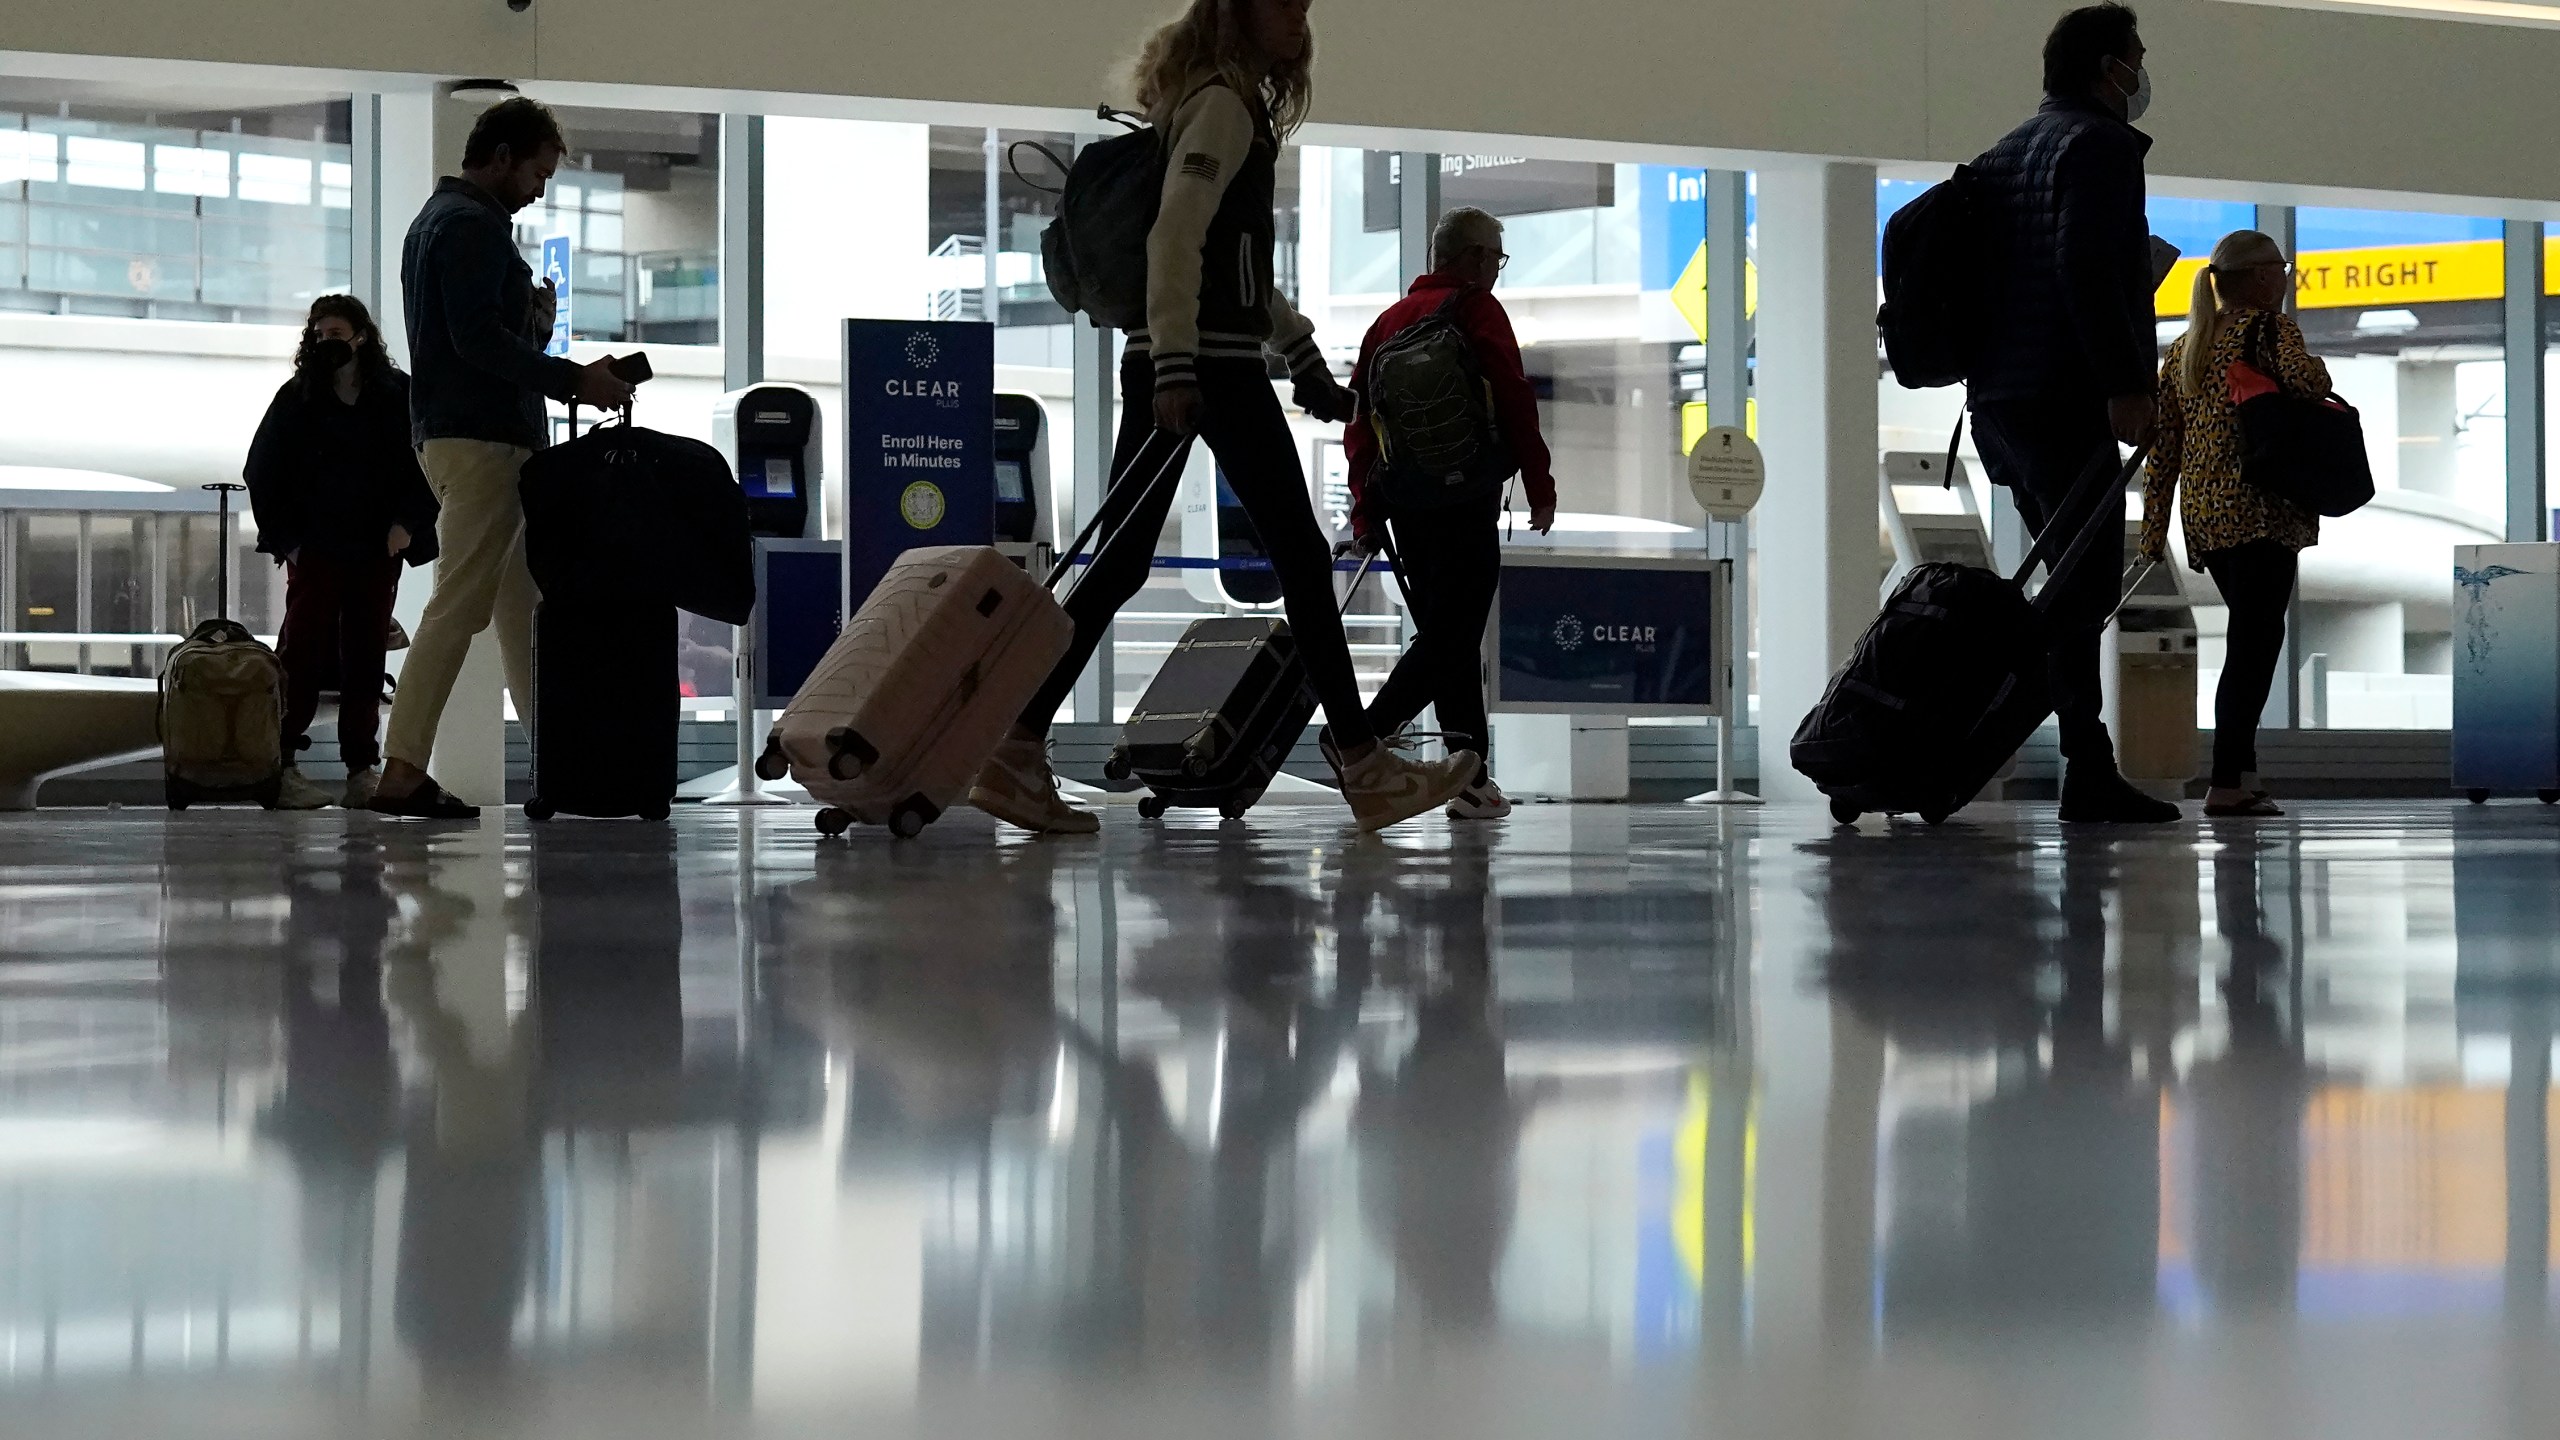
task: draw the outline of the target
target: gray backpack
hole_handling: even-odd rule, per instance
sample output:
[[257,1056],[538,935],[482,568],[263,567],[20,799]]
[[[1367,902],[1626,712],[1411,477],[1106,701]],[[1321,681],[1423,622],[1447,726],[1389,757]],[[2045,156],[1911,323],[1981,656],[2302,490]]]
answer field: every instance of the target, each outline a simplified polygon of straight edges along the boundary
[[1496,423],[1490,391],[1476,363],[1465,330],[1454,320],[1454,308],[1476,291],[1461,288],[1431,313],[1390,337],[1372,356],[1363,375],[1367,416],[1380,446],[1380,490],[1391,511],[1431,510],[1479,499],[1497,492],[1519,468]]

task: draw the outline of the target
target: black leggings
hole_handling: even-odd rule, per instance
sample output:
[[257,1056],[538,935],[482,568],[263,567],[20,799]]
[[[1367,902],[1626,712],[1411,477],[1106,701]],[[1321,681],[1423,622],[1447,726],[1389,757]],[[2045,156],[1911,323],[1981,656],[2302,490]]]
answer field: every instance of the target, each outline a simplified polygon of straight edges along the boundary
[[1417,634],[1368,708],[1368,718],[1379,734],[1392,734],[1416,718],[1426,706],[1434,706],[1449,750],[1472,750],[1489,763],[1492,749],[1481,671],[1482,642],[1501,572],[1500,495],[1429,512],[1392,523]]
[[2214,751],[2210,783],[2219,788],[2238,788],[2244,776],[2257,768],[2255,739],[2284,645],[2289,603],[2296,584],[2299,557],[2295,550],[2269,538],[2205,554],[2201,559],[2228,606],[2226,653],[2216,696]]
[[[1338,745],[1355,750],[1375,737],[1361,704],[1334,586],[1330,548],[1316,517],[1294,439],[1265,370],[1259,362],[1203,357],[1196,366],[1204,403],[1199,430],[1262,541],[1282,588],[1285,612],[1309,678]],[[1116,614],[1144,586],[1176,492],[1172,484],[1145,491],[1152,474],[1126,473],[1153,435],[1154,372],[1149,354],[1133,351],[1125,355],[1120,375],[1124,406],[1113,459],[1114,486],[1104,499],[1099,552],[1063,602],[1077,629],[1066,655],[1020,718],[1025,728],[1045,732],[1090,660]]]

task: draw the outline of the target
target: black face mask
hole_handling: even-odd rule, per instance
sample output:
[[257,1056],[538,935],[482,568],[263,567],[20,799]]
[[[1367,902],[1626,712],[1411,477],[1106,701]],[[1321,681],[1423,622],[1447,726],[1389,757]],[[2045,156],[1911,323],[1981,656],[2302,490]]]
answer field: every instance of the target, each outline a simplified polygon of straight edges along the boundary
[[333,339],[317,342],[310,350],[310,369],[315,376],[332,376],[355,359],[355,348],[347,341]]

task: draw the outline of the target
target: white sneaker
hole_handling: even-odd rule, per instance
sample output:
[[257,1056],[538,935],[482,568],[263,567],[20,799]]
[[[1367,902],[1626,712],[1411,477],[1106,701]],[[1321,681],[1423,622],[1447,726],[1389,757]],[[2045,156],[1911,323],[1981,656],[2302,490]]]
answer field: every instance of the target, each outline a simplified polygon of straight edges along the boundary
[[1512,812],[1512,803],[1489,776],[1480,784],[1471,785],[1449,804],[1446,813],[1452,820],[1471,821],[1501,820]]
[[379,785],[380,775],[377,769],[366,769],[351,772],[347,778],[342,805],[351,810],[364,809],[368,807]]
[[300,811],[326,808],[337,802],[332,796],[302,774],[297,767],[289,766],[283,771],[275,809]]

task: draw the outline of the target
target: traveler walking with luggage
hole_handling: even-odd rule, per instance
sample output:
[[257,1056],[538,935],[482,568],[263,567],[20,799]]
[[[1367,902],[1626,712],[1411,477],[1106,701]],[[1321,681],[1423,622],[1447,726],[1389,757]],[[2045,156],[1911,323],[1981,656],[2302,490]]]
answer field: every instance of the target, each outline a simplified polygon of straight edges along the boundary
[[1137,60],[1138,99],[1164,141],[1166,164],[1159,210],[1146,244],[1146,328],[1129,332],[1120,379],[1126,403],[1112,469],[1122,480],[1104,500],[1101,534],[1112,535],[1064,605],[1077,630],[1065,656],[981,774],[970,801],[1009,823],[1041,833],[1091,833],[1099,819],[1061,797],[1045,750],[1048,726],[1117,612],[1144,585],[1174,492],[1137,464],[1158,434],[1205,439],[1265,545],[1306,670],[1329,721],[1325,747],[1361,829],[1374,830],[1425,813],[1457,797],[1475,773],[1475,755],[1419,764],[1380,745],[1365,717],[1335,596],[1328,545],[1314,515],[1297,448],[1265,370],[1266,349],[1285,357],[1301,407],[1336,423],[1352,418],[1351,399],[1327,370],[1307,321],[1274,286],[1276,164],[1280,145],[1307,114],[1313,46],[1305,0],[1192,0],[1185,14],[1154,32]]
[[279,808],[320,809],[332,798],[300,773],[292,758],[306,747],[321,694],[333,677],[339,696],[339,744],[348,775],[343,802],[351,808],[367,805],[376,786],[381,751],[377,733],[386,646],[402,566],[435,560],[438,509],[410,443],[409,378],[392,364],[369,309],[352,295],[326,295],[312,303],[295,360],[294,375],[277,392],[251,446],[244,473],[259,531],[258,549],[287,567],[287,601],[278,646],[287,684],[283,728],[286,761]]
[[[2145,224],[2144,158],[2151,141],[2132,127],[2148,107],[2150,88],[2135,13],[2122,5],[2103,4],[2070,11],[2055,25],[2044,48],[2045,99],[2039,111],[1974,162],[1972,194],[1982,253],[1982,326],[1967,377],[1977,446],[1990,481],[2008,487],[2031,531],[2061,524],[2071,534],[2086,517],[2060,513],[2073,484],[2098,466],[2118,464],[2116,446],[2144,443],[2155,425],[2154,263]],[[2145,796],[2122,778],[2101,712],[2100,652],[2123,569],[2122,531],[2111,530],[2064,581],[2071,593],[2053,598],[2049,675],[2066,767],[2060,806],[2064,821],[2163,822],[2178,819],[2178,807]]]
[[2208,816],[2276,816],[2283,812],[2254,784],[2256,731],[2278,667],[2301,549],[2319,543],[2319,517],[2244,480],[2241,423],[2229,382],[2234,364],[2246,364],[2291,393],[2321,397],[2331,388],[2327,367],[2307,350],[2299,325],[2282,311],[2292,268],[2273,239],[2253,230],[2225,236],[2194,281],[2188,331],[2171,347],[2158,379],[2159,435],[2149,462],[2140,553],[2151,562],[2167,560],[2170,507],[2176,499],[2190,565],[2212,576],[2229,609],[2226,656],[2216,694],[2214,755],[2205,811]]
[[[1482,210],[1461,206],[1440,217],[1432,241],[1433,267],[1367,331],[1350,383],[1365,412],[1344,429],[1354,547],[1372,555],[1388,545],[1390,524],[1418,634],[1366,711],[1371,726],[1391,736],[1433,705],[1450,750],[1472,750],[1483,758],[1468,788],[1448,808],[1452,819],[1499,819],[1512,808],[1490,773],[1490,732],[1481,673],[1481,646],[1501,569],[1500,524],[1513,474],[1525,480],[1533,530],[1545,534],[1555,523],[1556,491],[1533,392],[1505,309],[1492,292],[1507,261],[1501,222]],[[1464,397],[1462,407],[1444,403],[1451,393]]]
[[519,472],[526,458],[549,443],[544,397],[610,410],[627,404],[633,389],[601,360],[584,366],[545,353],[558,299],[551,283],[538,287],[514,243],[511,216],[540,198],[566,147],[552,112],[532,100],[517,97],[484,111],[466,142],[461,175],[443,178],[407,233],[401,264],[412,365],[412,435],[442,513],[437,528],[442,551],[431,596],[413,640],[387,730],[388,761],[369,808],[386,814],[437,819],[473,818],[478,810],[450,795],[426,773],[442,712],[473,638],[494,622],[517,714],[537,724],[532,679],[532,614],[536,592],[524,558]]

